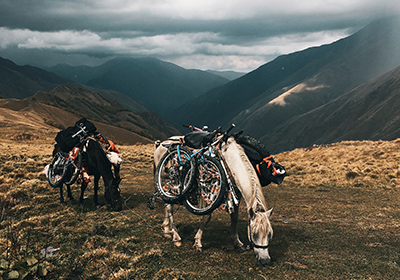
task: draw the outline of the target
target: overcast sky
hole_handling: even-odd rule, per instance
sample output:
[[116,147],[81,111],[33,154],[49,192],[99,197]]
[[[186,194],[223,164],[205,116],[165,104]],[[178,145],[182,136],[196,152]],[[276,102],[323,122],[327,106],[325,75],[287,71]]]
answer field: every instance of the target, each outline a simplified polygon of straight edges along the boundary
[[399,0],[208,0],[30,0],[0,0],[0,57],[7,58],[21,65],[26,64],[50,66],[60,63],[75,65],[85,64],[96,65],[116,56],[151,56],[174,63],[186,68],[222,70],[232,70],[246,72],[253,70],[278,56],[314,46],[330,43],[353,33],[374,20],[400,13]]

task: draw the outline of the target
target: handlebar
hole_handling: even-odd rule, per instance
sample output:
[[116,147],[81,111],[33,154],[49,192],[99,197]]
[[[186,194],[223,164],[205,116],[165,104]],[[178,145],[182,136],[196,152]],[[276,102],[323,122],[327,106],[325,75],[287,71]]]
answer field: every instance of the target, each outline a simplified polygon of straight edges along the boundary
[[231,124],[231,127],[223,134],[228,135],[229,134],[231,130],[235,127],[235,124]]
[[203,129],[201,129],[197,127],[190,125],[181,125],[184,127],[188,128],[192,131],[205,131],[204,127],[205,128],[208,130],[208,127],[206,126],[203,127]]
[[[192,125],[182,125],[183,127],[188,128],[193,131],[208,131],[208,126],[203,126],[203,128],[202,129],[194,126]],[[230,128],[224,133],[225,135],[229,134],[229,133],[235,126],[235,124],[232,124]],[[221,129],[221,125],[216,131],[216,132],[221,133],[222,133]]]

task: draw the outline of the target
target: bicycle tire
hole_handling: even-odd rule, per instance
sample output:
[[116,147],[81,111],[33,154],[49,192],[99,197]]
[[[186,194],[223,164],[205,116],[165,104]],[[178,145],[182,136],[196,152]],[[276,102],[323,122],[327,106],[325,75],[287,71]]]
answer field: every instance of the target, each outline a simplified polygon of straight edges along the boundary
[[167,151],[163,156],[157,166],[155,173],[155,186],[156,190],[165,203],[176,203],[182,200],[182,194],[189,190],[194,184],[196,177],[195,170],[195,164],[191,157],[192,152],[188,148],[181,146],[175,146]]
[[220,162],[216,158],[208,156],[204,156],[204,159],[198,162],[196,167],[198,173],[197,186],[189,193],[185,196],[184,205],[188,211],[196,215],[208,215],[221,205],[224,200],[228,185],[226,175]]
[[82,164],[82,154],[80,150],[78,150],[76,159],[74,160],[69,160],[69,162],[67,166],[67,175],[69,171],[73,173],[68,181],[67,176],[64,178],[65,182],[64,183],[69,186],[75,183],[80,173]]
[[64,152],[58,152],[54,157],[47,171],[47,176],[49,184],[51,187],[56,188],[62,186],[63,183],[66,175],[66,165],[65,167],[66,158],[68,154]]

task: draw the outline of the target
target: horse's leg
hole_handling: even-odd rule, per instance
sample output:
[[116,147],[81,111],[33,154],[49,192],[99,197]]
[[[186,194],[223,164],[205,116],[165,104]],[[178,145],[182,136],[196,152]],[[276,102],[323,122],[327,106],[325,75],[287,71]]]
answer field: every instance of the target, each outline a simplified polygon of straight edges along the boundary
[[81,206],[83,206],[84,202],[83,203],[84,199],[84,193],[87,187],[87,185],[88,183],[84,181],[86,180],[82,180],[81,187],[80,203]]
[[118,180],[118,184],[121,180],[120,175],[120,165],[113,165],[114,171],[115,179]]
[[239,207],[235,205],[234,208],[234,212],[230,214],[231,222],[231,236],[233,240],[235,250],[236,249],[243,250],[243,251],[247,249],[246,248],[242,242],[240,241],[237,228],[238,224],[238,213]]
[[201,241],[204,230],[211,218],[211,214],[207,215],[204,215],[202,218],[200,227],[197,232],[194,238],[195,240],[193,247],[196,250],[194,251],[202,252],[202,245]]
[[163,213],[163,223],[162,225],[164,236],[168,238],[172,238],[173,241],[175,246],[179,247],[183,244],[181,242],[181,238],[179,235],[174,223],[173,216],[173,212],[172,205],[170,204],[161,204],[161,210]]
[[94,203],[97,207],[99,205],[98,200],[98,189],[100,176],[99,175],[95,175],[94,178]]
[[70,185],[67,185],[67,195],[70,200],[70,201],[74,201],[74,198],[71,191]]
[[60,188],[59,186],[60,190],[60,203],[62,204],[66,203],[64,202],[63,189],[63,185],[61,184]]

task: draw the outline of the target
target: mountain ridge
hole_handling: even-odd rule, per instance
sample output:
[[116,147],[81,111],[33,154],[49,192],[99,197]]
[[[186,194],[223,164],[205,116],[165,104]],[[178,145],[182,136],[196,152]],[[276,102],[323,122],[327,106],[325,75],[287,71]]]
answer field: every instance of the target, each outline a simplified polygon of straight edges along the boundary
[[28,97],[41,90],[50,90],[60,84],[72,84],[73,82],[69,80],[56,75],[56,74],[49,72],[37,67],[27,65],[23,66],[19,66],[10,60],[6,59],[0,57],[0,97],[7,98],[19,98],[19,99]]
[[268,147],[276,152],[314,145],[325,144],[347,140],[393,140],[400,137],[400,67],[384,74],[373,80],[361,85],[353,90],[313,110],[288,121],[276,129],[269,135],[264,136],[261,140],[265,143],[268,143]]
[[150,57],[128,58],[116,58],[96,67],[69,67],[65,65],[60,65],[48,69],[57,74],[87,85],[93,87],[114,90],[123,93],[163,117],[171,108],[175,108],[187,101],[217,86],[227,83],[228,79],[204,71],[193,69],[185,69],[177,65],[154,58]]
[[[400,39],[397,30],[400,25],[397,17],[374,22],[352,35],[330,44],[312,48],[281,56],[236,80],[211,91],[177,109],[188,118],[188,122],[199,125],[207,124],[211,127],[228,126],[233,122],[244,129],[251,135],[257,138],[263,137],[280,125],[291,118],[316,108],[368,81],[400,65],[400,55],[396,48]],[[284,99],[286,103],[286,107],[268,103],[289,91],[301,87],[303,84],[303,89],[294,94],[288,94]],[[175,124],[178,120],[168,120]],[[171,115],[175,115],[174,111]]]

